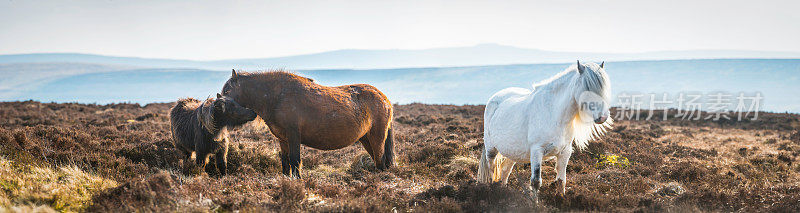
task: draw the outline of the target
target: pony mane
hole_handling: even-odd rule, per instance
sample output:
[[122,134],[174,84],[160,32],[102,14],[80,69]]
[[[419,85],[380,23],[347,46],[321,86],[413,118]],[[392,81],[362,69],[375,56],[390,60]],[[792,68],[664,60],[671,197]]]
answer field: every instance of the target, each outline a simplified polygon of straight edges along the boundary
[[208,98],[199,105],[200,111],[198,115],[198,119],[202,125],[208,132],[213,133],[218,132],[219,128],[216,123],[217,120],[214,117],[214,103],[215,99],[211,98]]
[[604,135],[614,122],[612,118],[609,117],[606,122],[600,124],[596,124],[592,122],[585,122],[580,119],[577,113],[571,122],[571,126],[573,130],[572,139],[573,142],[579,150],[583,150],[588,146],[588,142],[595,140]]
[[310,78],[304,77],[291,72],[284,69],[275,69],[273,70],[260,71],[252,72],[237,72],[237,75],[240,75],[244,77],[248,77],[259,80],[264,81],[272,81],[276,80],[283,81],[291,80],[304,81],[314,82],[314,80]]
[[191,104],[195,104],[200,102],[200,101],[191,97],[187,97],[189,98],[182,98],[178,100],[176,104],[177,106],[184,107]]
[[[534,90],[544,89],[559,90],[566,87],[580,87],[572,89],[580,89],[586,91],[591,91],[601,96],[608,104],[610,96],[610,85],[608,77],[604,70],[598,64],[589,62],[580,64],[585,68],[582,74],[578,71],[577,64],[574,64],[563,71],[555,75],[548,79],[533,84]],[[613,119],[609,117],[607,121],[601,124],[596,124],[593,122],[586,122],[581,119],[577,112],[569,123],[572,130],[572,140],[578,149],[582,150],[586,148],[589,141],[595,140],[604,135],[613,123]],[[577,81],[573,79],[579,74]]]

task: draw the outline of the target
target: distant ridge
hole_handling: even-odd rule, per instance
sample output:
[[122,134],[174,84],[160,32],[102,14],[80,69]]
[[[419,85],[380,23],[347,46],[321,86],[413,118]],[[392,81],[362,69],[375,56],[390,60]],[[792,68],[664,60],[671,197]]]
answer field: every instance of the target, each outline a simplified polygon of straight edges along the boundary
[[[20,63],[0,64],[0,101],[30,100],[64,102],[99,103],[130,102],[140,103],[169,102],[182,97],[204,98],[217,93],[230,76],[230,71],[184,68],[153,68],[72,63]],[[799,90],[800,59],[694,59],[690,60],[664,60],[609,62],[605,64],[613,83],[612,92],[618,94],[670,93],[673,100],[677,92],[702,92],[706,94],[723,91],[732,94],[761,92],[764,98],[761,110],[783,112],[800,112],[800,97],[792,93]],[[445,67],[376,69],[342,69],[296,70],[298,74],[312,78],[322,85],[337,85],[365,83],[378,87],[395,103],[470,104],[482,104],[495,92],[508,87],[530,87],[532,83],[548,78],[576,62],[563,63],[498,65]],[[648,100],[646,95],[641,100]]]
[[352,49],[340,50],[311,54],[281,57],[221,60],[210,60],[206,61],[126,57],[73,53],[47,53],[0,55],[0,63],[84,63],[159,68],[191,68],[215,70],[240,69],[258,69],[285,68],[298,70],[321,69],[367,69],[390,68],[470,66],[516,64],[565,63],[576,59],[598,61],[674,60],[687,59],[737,59],[746,58],[769,59],[793,59],[800,58],[800,52],[755,51],[741,50],[705,50],[665,51],[633,53],[560,52],[521,48],[495,44],[481,44],[476,46],[407,50],[374,50]]

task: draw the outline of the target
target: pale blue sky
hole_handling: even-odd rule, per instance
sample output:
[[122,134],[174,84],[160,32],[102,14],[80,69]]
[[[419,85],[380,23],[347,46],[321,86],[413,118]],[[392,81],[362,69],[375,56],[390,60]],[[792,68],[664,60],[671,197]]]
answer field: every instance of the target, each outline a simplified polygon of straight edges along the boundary
[[797,0],[781,1],[698,1],[694,0],[652,1],[637,0],[553,1],[391,1],[384,0],[348,1],[58,1],[47,0],[36,1],[0,0],[0,54],[52,52],[72,52],[127,56],[206,60],[217,59],[270,57],[312,53],[341,49],[417,49],[473,45],[481,43],[496,43],[520,47],[562,51],[621,52],[700,49],[728,49],[786,51],[800,51],[800,4]]

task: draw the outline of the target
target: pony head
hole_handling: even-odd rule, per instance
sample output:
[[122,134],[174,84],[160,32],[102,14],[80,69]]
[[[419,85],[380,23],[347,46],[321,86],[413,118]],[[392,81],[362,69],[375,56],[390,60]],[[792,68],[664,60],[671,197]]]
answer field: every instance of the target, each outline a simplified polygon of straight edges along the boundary
[[609,79],[603,67],[604,63],[599,64],[593,63],[579,63],[567,69],[566,73],[573,73],[573,80],[571,84],[573,88],[572,93],[577,112],[572,119],[571,124],[573,131],[573,140],[579,149],[585,149],[589,141],[596,139],[604,134],[613,122],[613,119],[609,118],[610,112],[609,113],[610,84]]
[[242,77],[242,73],[237,73],[235,69],[234,70],[233,68],[231,77],[227,80],[223,87],[222,91],[222,95],[230,98],[234,100],[238,100],[238,97],[240,93],[241,95],[241,90],[240,81]]
[[257,115],[253,110],[243,107],[231,98],[222,95],[217,92],[217,99],[213,102],[214,110],[214,115],[218,120],[217,122],[225,126],[237,126],[242,125],[246,123],[255,119]]
[[226,127],[230,127],[242,125],[255,119],[257,115],[253,110],[243,107],[230,98],[217,93],[217,99],[209,98],[203,102],[198,117],[202,126],[210,133],[216,135],[222,131],[224,132]]
[[573,97],[578,105],[578,112],[581,119],[586,122],[593,122],[596,124],[602,124],[609,120],[610,112],[610,106],[609,102],[610,92],[610,85],[608,77],[604,69],[604,62],[600,64],[592,63],[581,63],[578,61],[575,68],[578,73],[576,84],[577,88]]

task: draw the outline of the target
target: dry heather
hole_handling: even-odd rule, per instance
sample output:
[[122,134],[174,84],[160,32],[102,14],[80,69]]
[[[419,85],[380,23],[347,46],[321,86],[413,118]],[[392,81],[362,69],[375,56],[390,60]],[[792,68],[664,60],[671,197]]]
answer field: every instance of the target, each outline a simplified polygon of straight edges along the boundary
[[232,132],[228,176],[218,176],[212,163],[204,174],[189,162],[184,162],[171,144],[167,115],[170,104],[150,104],[143,107],[135,104],[92,105],[76,104],[49,104],[34,102],[0,102],[0,164],[0,208],[21,211],[45,211],[47,207],[64,211],[284,211],[367,212],[408,211],[433,212],[534,211],[800,211],[800,140],[798,115],[762,113],[758,121],[690,121],[675,119],[664,121],[619,121],[601,141],[591,143],[588,149],[574,154],[568,169],[568,188],[564,198],[555,195],[553,161],[548,161],[544,167],[544,186],[539,207],[534,207],[522,190],[528,183],[530,166],[520,165],[512,175],[508,186],[480,184],[474,181],[477,160],[482,144],[482,106],[396,105],[395,135],[398,167],[379,173],[359,144],[338,151],[320,151],[304,148],[302,154],[304,178],[299,180],[286,179],[281,175],[276,140],[263,125],[252,123]]

